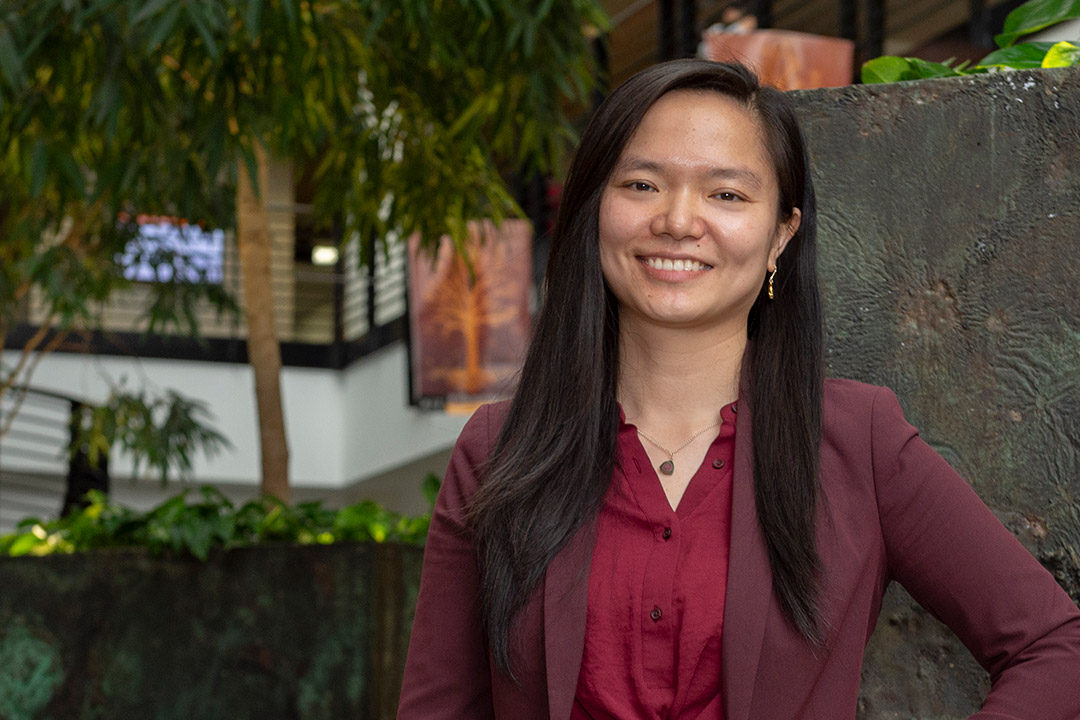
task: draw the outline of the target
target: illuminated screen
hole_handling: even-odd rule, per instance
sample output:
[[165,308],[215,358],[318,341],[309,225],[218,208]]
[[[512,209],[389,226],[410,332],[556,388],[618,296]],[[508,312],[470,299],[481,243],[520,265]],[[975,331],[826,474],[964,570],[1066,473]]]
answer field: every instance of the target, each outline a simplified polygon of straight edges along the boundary
[[222,229],[208,229],[173,218],[158,216],[138,216],[136,220],[139,228],[138,234],[127,244],[126,251],[119,259],[125,278],[133,281],[170,283],[178,281],[222,284],[223,278],[225,235]]

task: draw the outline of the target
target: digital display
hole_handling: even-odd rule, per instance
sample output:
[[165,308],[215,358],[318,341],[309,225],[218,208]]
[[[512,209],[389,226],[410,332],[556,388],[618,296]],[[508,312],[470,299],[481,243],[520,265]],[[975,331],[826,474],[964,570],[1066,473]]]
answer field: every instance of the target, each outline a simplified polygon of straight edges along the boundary
[[222,284],[224,267],[225,233],[220,229],[209,229],[175,218],[164,216],[139,215],[134,218],[139,232],[128,243],[124,253],[119,259],[125,278],[135,281],[168,283],[184,282]]

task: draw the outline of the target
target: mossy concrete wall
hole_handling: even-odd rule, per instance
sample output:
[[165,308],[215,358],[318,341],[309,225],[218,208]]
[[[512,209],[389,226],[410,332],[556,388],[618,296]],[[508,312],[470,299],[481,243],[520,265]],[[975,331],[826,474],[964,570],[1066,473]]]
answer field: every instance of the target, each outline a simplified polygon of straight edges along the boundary
[[265,546],[220,553],[205,563],[186,558],[153,558],[141,550],[108,550],[68,556],[0,559],[0,717],[4,720],[112,720],[120,718],[155,720],[335,720],[346,718],[393,720],[423,555],[419,547],[343,544],[331,546]]
[[[821,260],[827,310],[830,374],[888,385],[896,390],[909,417],[1076,599],[1080,599],[1080,308],[1074,257],[1080,227],[1080,70],[1060,70],[806,92],[796,96],[810,142],[819,199]],[[343,545],[334,547],[256,548],[223,553],[204,565],[194,560],[150,558],[138,551],[107,551],[63,558],[0,560],[0,717],[10,720],[137,718],[180,720],[391,718],[419,575],[420,552],[412,547]],[[953,635],[893,587],[868,650],[859,715],[860,720],[965,718],[978,707],[987,679]]]
[[[1080,69],[1004,73],[970,78],[830,89],[797,94],[811,152],[819,203],[820,266],[826,304],[829,374],[891,386],[910,419],[1077,601],[1080,597],[1080,300],[1076,257],[1080,242]],[[977,708],[988,685],[986,675],[954,637],[896,587],[890,592],[864,666],[860,718],[966,718]]]

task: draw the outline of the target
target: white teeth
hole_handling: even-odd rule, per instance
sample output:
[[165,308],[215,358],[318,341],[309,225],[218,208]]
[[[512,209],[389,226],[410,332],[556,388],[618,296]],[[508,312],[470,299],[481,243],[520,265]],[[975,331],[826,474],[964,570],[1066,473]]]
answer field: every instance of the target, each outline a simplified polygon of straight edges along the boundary
[[692,260],[676,259],[676,260],[656,258],[645,258],[645,262],[650,268],[673,271],[701,271],[709,268],[711,266]]

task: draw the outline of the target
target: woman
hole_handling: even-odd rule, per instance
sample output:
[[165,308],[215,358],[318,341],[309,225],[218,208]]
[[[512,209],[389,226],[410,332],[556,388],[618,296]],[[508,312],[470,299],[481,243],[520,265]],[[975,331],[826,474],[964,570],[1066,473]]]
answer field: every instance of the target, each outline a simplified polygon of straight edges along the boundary
[[854,717],[862,655],[888,582],[897,580],[956,632],[990,673],[993,687],[978,718],[1078,718],[1080,709],[1080,613],[1068,597],[906,422],[891,391],[847,381],[823,381],[821,316],[815,270],[815,207],[803,139],[788,100],[739,66],[681,60],[652,67],[617,89],[595,113],[571,168],[553,241],[536,333],[513,402],[481,408],[468,423],[456,446],[431,526],[398,718],[779,720]]

